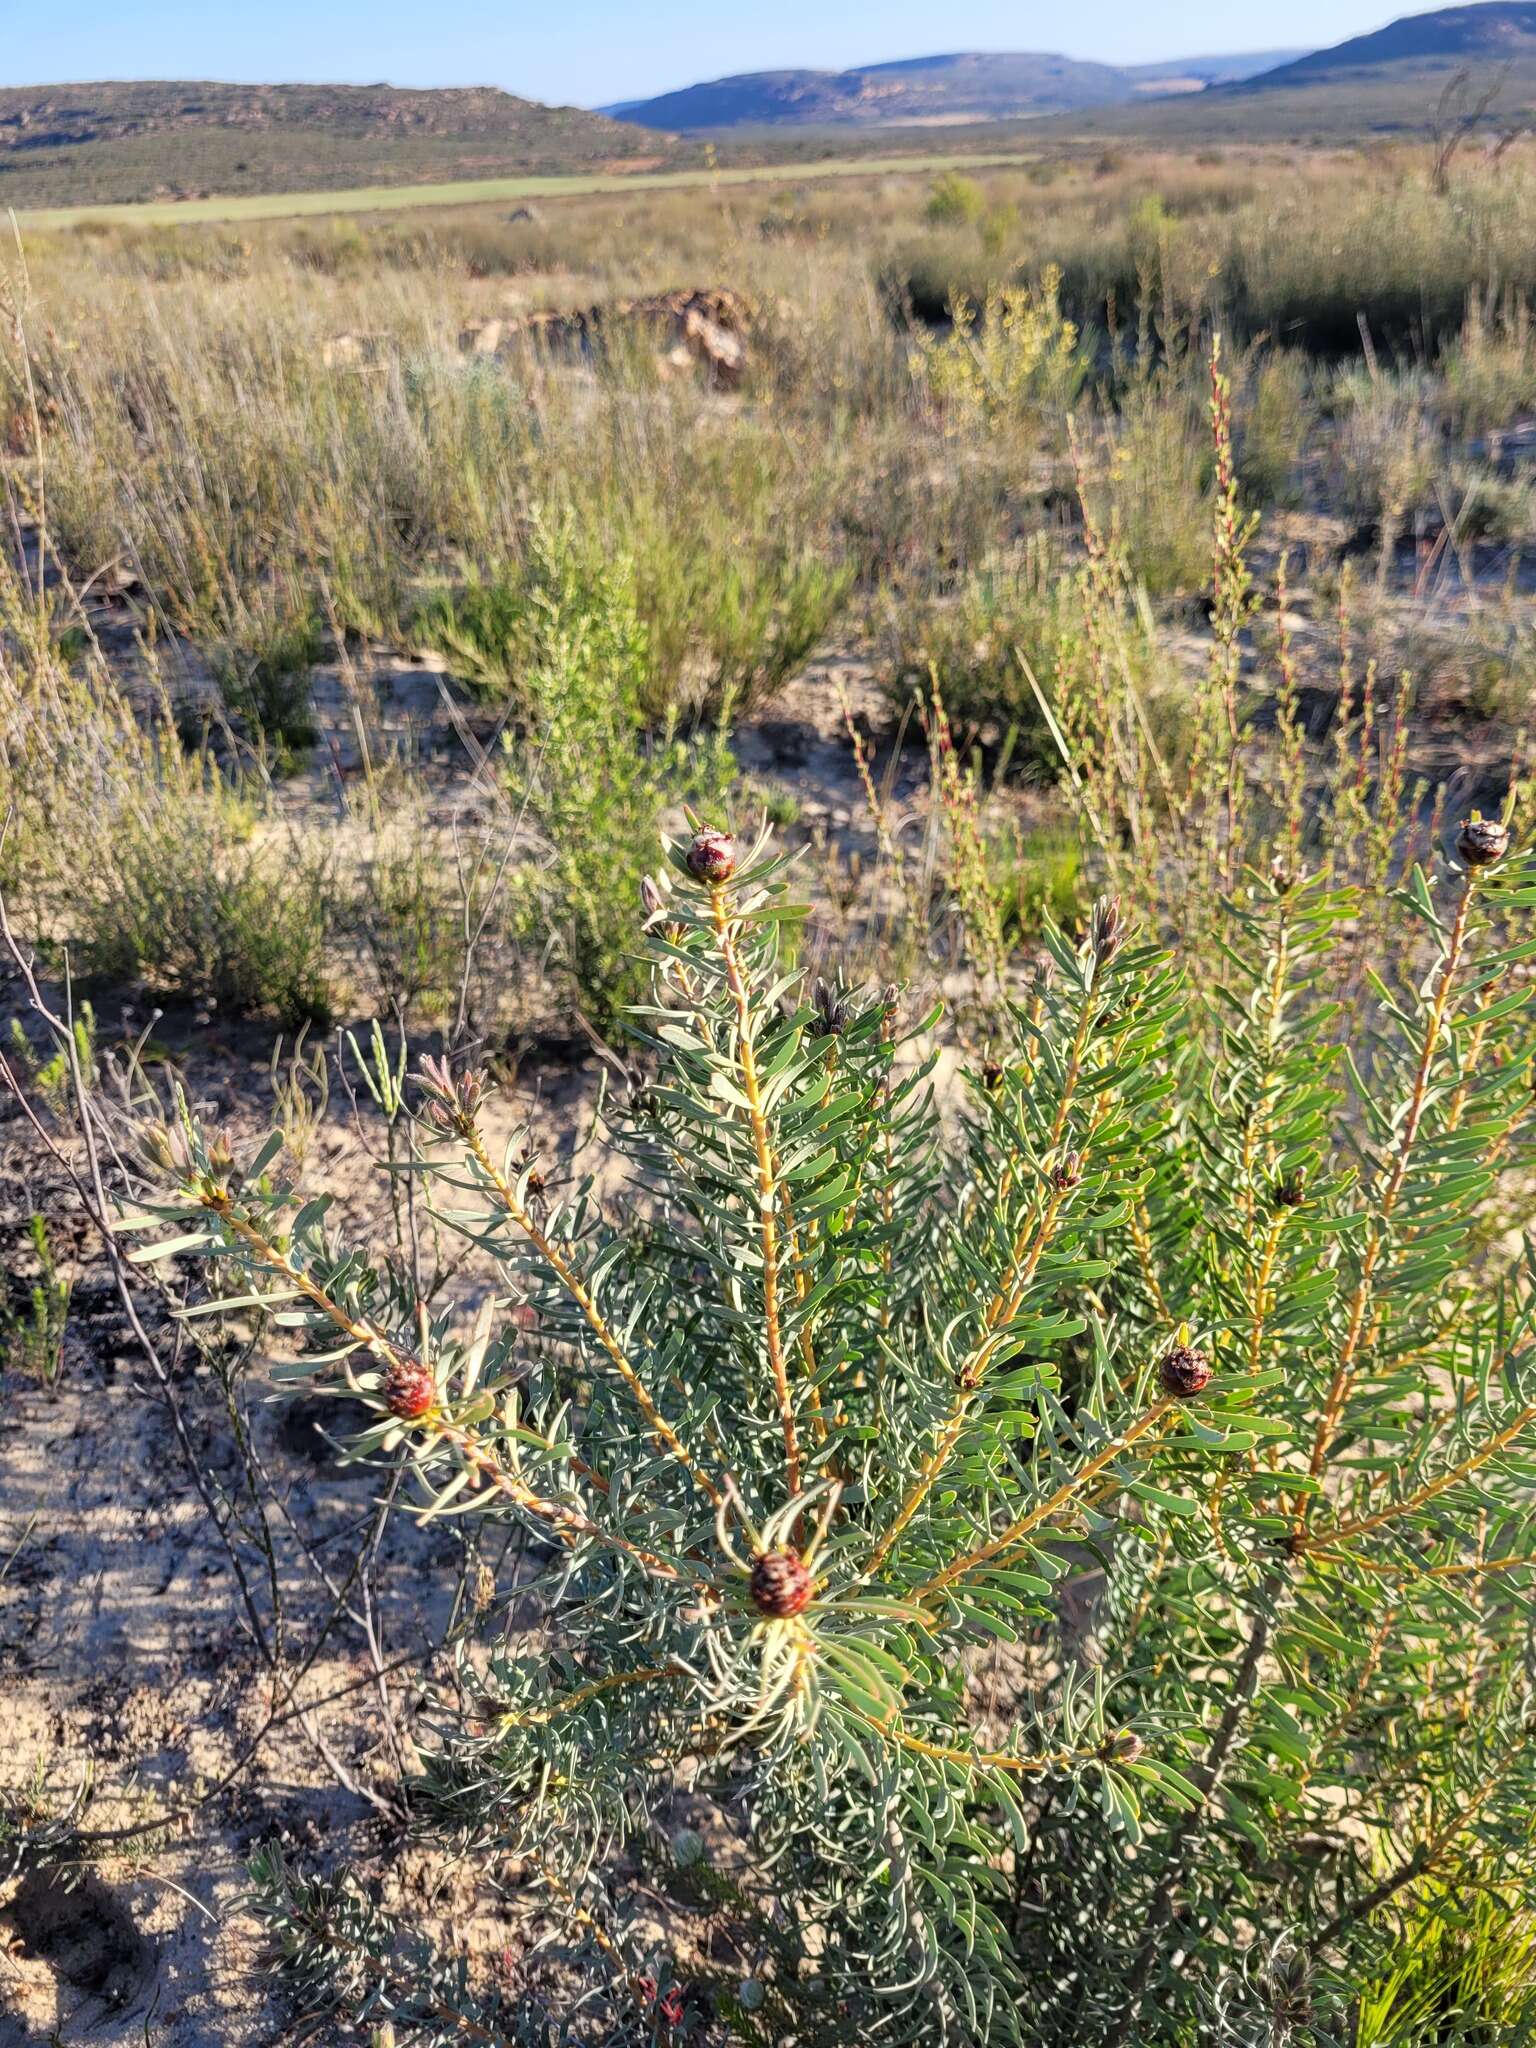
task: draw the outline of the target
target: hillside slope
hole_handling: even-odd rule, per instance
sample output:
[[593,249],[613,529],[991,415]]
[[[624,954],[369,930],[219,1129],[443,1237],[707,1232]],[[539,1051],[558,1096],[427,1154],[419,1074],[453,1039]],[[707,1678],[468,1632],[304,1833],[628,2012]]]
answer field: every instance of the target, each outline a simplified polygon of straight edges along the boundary
[[1398,19],[1381,29],[1202,93],[1194,100],[1111,106],[1052,120],[1045,133],[1080,137],[1118,135],[1168,143],[1280,141],[1354,142],[1369,136],[1428,135],[1448,86],[1457,105],[1474,108],[1487,92],[1493,95],[1484,120],[1488,132],[1536,119],[1536,0],[1483,0],[1483,4],[1452,7]]
[[0,88],[0,209],[186,196],[294,191],[583,169],[635,159],[668,163],[680,154],[669,139],[583,109],[547,107],[491,88],[407,90],[385,86],[241,85],[196,82],[131,82]]
[[841,72],[790,70],[744,74],[694,85],[652,99],[616,104],[603,111],[645,126],[684,133],[752,126],[904,126],[997,120],[1125,101],[1144,94],[1197,91],[1220,81],[1247,76],[1283,61],[1290,52],[1267,52],[1244,57],[1199,57],[1144,66],[1120,67],[1045,53],[960,53],[882,63]]
[[1402,18],[1377,31],[1353,38],[1276,67],[1246,81],[1247,91],[1283,90],[1333,80],[1350,73],[1400,74],[1428,68],[1457,68],[1468,65],[1519,66],[1536,63],[1536,0],[1482,0],[1482,4],[1454,7]]

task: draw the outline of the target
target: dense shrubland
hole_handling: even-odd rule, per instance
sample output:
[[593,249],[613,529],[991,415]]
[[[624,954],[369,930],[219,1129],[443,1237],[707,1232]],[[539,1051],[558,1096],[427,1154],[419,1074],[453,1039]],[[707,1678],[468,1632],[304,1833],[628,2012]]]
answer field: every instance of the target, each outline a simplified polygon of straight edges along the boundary
[[[320,661],[355,669],[365,717],[370,646],[433,649],[483,707],[505,713],[511,802],[558,811],[536,701],[565,641],[603,642],[610,585],[634,615],[595,751],[614,756],[618,836],[647,845],[679,744],[696,773],[700,729],[718,756],[722,737],[829,641],[888,659],[898,698],[936,681],[960,735],[1036,778],[1060,771],[1030,675],[1083,669],[1071,578],[1082,570],[1083,511],[1167,622],[1182,623],[1201,599],[1216,484],[1206,413],[1209,334],[1226,336],[1238,481],[1245,506],[1342,516],[1376,559],[1378,594],[1398,546],[1445,526],[1444,558],[1522,544],[1531,498],[1497,447],[1532,395],[1524,214],[1530,172],[1517,153],[1437,196],[1410,152],[1098,167],[1066,163],[958,182],[815,191],[805,233],[763,229],[753,188],[566,205],[536,224],[463,216],[251,230],[64,233],[30,249],[32,299],[4,372],[16,502],[43,494],[50,547],[78,592],[122,587],[183,731],[200,721],[219,760],[200,797],[230,902],[194,913],[239,944],[239,898],[271,835],[246,830],[315,737],[308,678]],[[570,302],[680,275],[742,285],[759,309],[747,387],[738,401],[658,378],[651,356],[616,344],[577,368],[531,349],[501,362],[458,352],[458,328],[503,289]],[[316,949],[390,956],[365,914],[325,917],[352,893],[348,874],[283,920],[282,961],[213,976],[220,1000],[298,1013],[394,996],[348,968],[329,997],[316,986]],[[536,893],[587,1002],[611,1011],[621,948],[592,932],[581,880],[547,874]],[[1501,627],[1491,581],[1477,689],[1514,704],[1529,657],[1514,612]],[[1161,743],[1178,750],[1179,699],[1149,613],[1132,661]],[[126,930],[112,968],[193,996],[205,993]],[[49,662],[94,675],[70,601],[56,594]],[[60,910],[81,962],[99,957],[100,904]],[[932,333],[907,320],[936,296],[958,320]],[[189,663],[213,686],[189,707],[182,677]],[[500,935],[514,948],[527,937],[527,905]],[[551,535],[567,587],[548,592]]]
[[[1456,563],[1504,550],[1476,615],[1433,627],[1493,710],[1522,725],[1531,630],[1517,581],[1530,497],[1497,445],[1532,401],[1527,169],[1516,154],[1438,197],[1407,152],[1345,159],[1114,168],[1072,164],[939,186],[569,206],[555,219],[108,237],[43,245],[12,289],[6,487],[21,545],[0,579],[0,881],[11,926],[47,969],[283,1026],[386,1017],[392,1046],[337,1057],[387,1119],[394,1239],[352,1234],[326,1188],[289,1182],[315,1112],[293,1067],[288,1151],[212,1127],[138,1071],[109,1108],[78,1048],[31,1048],[60,1123],[77,1092],[128,1246],[185,1313],[284,1352],[281,1378],[338,1397],[348,1444],[430,1515],[507,1538],[453,1640],[404,1796],[416,1834],[541,1908],[543,1933],[509,1992],[379,1911],[343,1873],[258,1859],[257,1904],[300,2002],[402,2040],[1478,2044],[1536,2028],[1530,1885],[1532,1482],[1530,842],[1524,739],[1506,736],[1486,817],[1454,777],[1419,780],[1415,687],[1393,658],[1401,542]],[[511,279],[552,297],[583,290],[722,276],[759,302],[753,360],[739,397],[659,375],[643,352],[485,360],[459,353],[457,328]],[[756,821],[795,800],[739,775],[741,733],[828,644],[870,662],[908,746],[841,706],[857,815],[788,869]],[[524,1132],[492,1141],[486,1111],[520,1030],[573,1028],[578,1009],[623,1075],[601,1113],[627,1195],[552,1176]],[[390,735],[371,666],[384,648],[442,659],[458,781]],[[355,774],[314,770],[311,670],[334,677],[362,743]],[[6,1342],[52,1362],[60,1307],[52,1271]],[[471,1336],[439,1245],[453,1240],[490,1292]],[[1297,605],[1314,600],[1332,639],[1299,657]],[[1295,560],[1267,539],[1284,519],[1316,522]]]

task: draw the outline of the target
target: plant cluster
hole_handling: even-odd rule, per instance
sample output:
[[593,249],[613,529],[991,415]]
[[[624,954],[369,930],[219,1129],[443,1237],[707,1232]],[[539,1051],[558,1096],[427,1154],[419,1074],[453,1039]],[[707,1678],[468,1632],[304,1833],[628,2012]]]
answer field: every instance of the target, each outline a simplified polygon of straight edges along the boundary
[[1061,271],[1048,265],[1036,286],[1000,287],[989,291],[981,307],[960,296],[951,307],[951,331],[941,338],[920,334],[913,356],[913,366],[940,407],[964,420],[996,421],[1035,417],[1048,410],[1066,411],[1089,372],[1076,325],[1064,316],[1060,305]]
[[[1076,942],[1055,931],[999,1059],[971,1078],[958,1151],[941,1135],[928,1077],[890,993],[812,997],[783,966],[784,876],[771,851],[704,830],[675,858],[652,922],[653,995],[636,1019],[659,1064],[613,1133],[646,1199],[605,1219],[588,1184],[553,1193],[531,1159],[487,1146],[480,1076],[423,1066],[414,1164],[440,1221],[492,1256],[521,1315],[474,1345],[419,1311],[409,1286],[270,1177],[278,1140],[242,1163],[184,1115],[144,1141],[157,1186],[121,1227],[163,1234],[135,1257],[204,1261],[194,1315],[269,1316],[307,1346],[283,1378],[363,1400],[376,1414],[348,1455],[403,1463],[428,1515],[508,1520],[531,1539],[516,1628],[466,1640],[412,1804],[424,1829],[541,1889],[583,1988],[562,2009],[588,2040],[669,2038],[1186,2042],[1217,2014],[1272,2039],[1330,2038],[1408,1897],[1455,1902],[1517,1881],[1529,1862],[1532,1284],[1524,1247],[1504,1234],[1528,1160],[1533,873],[1499,821],[1470,821],[1453,861],[1393,897],[1415,968],[1341,1038],[1329,967],[1337,934],[1367,911],[1359,891],[1305,873],[1239,874],[1225,909],[1216,1032],[1178,965],[1106,898]],[[326,1957],[366,1950],[268,1870],[261,1895],[315,1998]],[[421,2019],[402,1950],[343,1970],[343,2010]],[[467,1991],[433,1998],[441,2037],[534,2038],[544,2020],[478,2019]],[[622,1874],[638,1858],[675,1901],[671,1941],[639,1932]],[[703,1899],[732,1929],[728,1971],[689,1941]]]

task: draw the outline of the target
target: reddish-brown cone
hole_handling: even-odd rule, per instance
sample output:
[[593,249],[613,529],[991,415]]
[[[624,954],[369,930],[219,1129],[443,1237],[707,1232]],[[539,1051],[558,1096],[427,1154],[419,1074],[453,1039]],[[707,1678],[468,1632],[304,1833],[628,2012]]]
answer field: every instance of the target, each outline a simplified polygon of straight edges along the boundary
[[1497,819],[1483,819],[1475,814],[1463,824],[1457,843],[1457,851],[1464,864],[1472,869],[1491,865],[1503,858],[1509,848],[1509,828]]
[[390,1413],[402,1421],[419,1420],[433,1405],[436,1397],[436,1386],[432,1373],[423,1363],[406,1355],[394,1359],[388,1367],[384,1384],[384,1398]]
[[761,1554],[754,1563],[749,1582],[750,1597],[761,1613],[772,1618],[787,1619],[799,1614],[811,1603],[814,1585],[813,1574],[798,1556],[788,1551],[771,1551]]
[[732,877],[736,869],[737,855],[734,839],[727,832],[704,827],[695,836],[685,856],[687,868],[697,879],[713,885],[724,883]]
[[1209,1383],[1213,1376],[1213,1368],[1205,1354],[1187,1345],[1174,1346],[1160,1358],[1158,1368],[1160,1381],[1166,1393],[1176,1398],[1185,1399],[1199,1394]]

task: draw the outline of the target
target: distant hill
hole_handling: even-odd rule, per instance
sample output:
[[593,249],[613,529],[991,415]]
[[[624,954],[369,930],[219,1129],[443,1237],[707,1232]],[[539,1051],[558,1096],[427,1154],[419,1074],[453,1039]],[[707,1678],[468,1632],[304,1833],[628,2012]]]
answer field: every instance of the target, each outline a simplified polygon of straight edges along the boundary
[[1178,93],[1200,92],[1213,85],[1250,76],[1286,61],[1293,52],[1273,51],[1243,56],[1200,57],[1145,66],[1121,67],[1038,53],[961,53],[888,62],[841,72],[790,70],[745,74],[691,86],[652,99],[620,103],[602,111],[649,128],[688,133],[747,127],[915,126],[1001,120]]
[[1430,129],[1440,97],[1454,80],[1465,77],[1464,103],[1474,106],[1483,93],[1497,88],[1486,119],[1490,131],[1506,123],[1536,119],[1536,0],[1484,0],[1484,4],[1459,6],[1400,18],[1382,29],[1281,64],[1245,79],[1218,84],[1191,103],[1109,107],[1052,123],[1055,132],[1062,133],[1067,120],[1076,133],[1139,135],[1150,140],[1355,140],[1366,136],[1424,134]]
[[1287,62],[1247,80],[1247,90],[1278,90],[1338,79],[1345,74],[1397,72],[1400,76],[1412,70],[1536,64],[1536,0],[1484,0],[1484,4],[1454,7],[1402,18],[1382,29]]
[[385,86],[241,85],[195,82],[122,82],[0,88],[0,208],[380,185],[585,169],[637,160],[656,165],[683,158],[672,140],[587,110],[550,107],[490,88],[407,90]]

